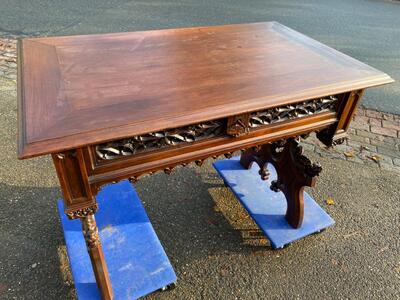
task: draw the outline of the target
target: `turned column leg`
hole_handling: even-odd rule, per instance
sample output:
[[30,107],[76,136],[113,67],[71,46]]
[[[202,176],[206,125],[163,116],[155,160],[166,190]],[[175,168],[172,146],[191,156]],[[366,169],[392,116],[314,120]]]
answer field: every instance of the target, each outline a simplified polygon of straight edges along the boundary
[[295,228],[299,228],[302,224],[304,213],[304,186],[314,187],[316,182],[316,177],[321,171],[319,164],[314,164],[302,154],[302,149],[297,140],[293,139],[288,139],[290,140],[277,142],[256,147],[248,150],[243,153],[239,162],[246,168],[250,168],[252,163],[255,162],[259,165],[261,178],[264,180],[268,179],[269,174],[267,168],[267,164],[270,163],[274,166],[277,172],[277,179],[271,183],[271,189],[277,192],[282,191],[287,201],[287,209],[285,217],[289,224]]
[[108,300],[113,298],[112,293],[111,283],[108,275],[108,271],[100,241],[98,229],[95,219],[95,217],[93,214],[89,214],[89,215],[81,219],[82,229],[87,247],[88,252],[91,260],[93,269],[97,284],[100,290],[103,299]]
[[70,219],[80,219],[82,225],[82,229],[87,248],[91,261],[93,270],[102,299],[107,300],[113,299],[113,295],[112,288],[99,236],[98,229],[94,215],[98,208],[95,197],[96,189],[90,186],[83,151],[82,149],[77,149],[58,154],[53,154],[53,160],[61,186],[64,198],[65,212]]

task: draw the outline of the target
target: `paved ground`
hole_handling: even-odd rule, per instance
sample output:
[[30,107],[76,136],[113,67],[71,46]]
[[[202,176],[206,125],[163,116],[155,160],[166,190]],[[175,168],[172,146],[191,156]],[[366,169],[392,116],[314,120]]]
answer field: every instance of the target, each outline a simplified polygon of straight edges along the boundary
[[325,147],[313,134],[308,139],[303,141],[303,145],[307,150],[312,151],[324,157],[330,157],[373,166],[386,170],[392,170],[400,175],[400,116],[391,114],[383,113],[373,110],[358,108],[348,131],[348,138],[343,144],[330,148]]
[[262,1],[221,0],[217,1],[207,0],[178,0],[140,1],[118,0],[91,0],[85,1],[63,0],[38,0],[34,1],[22,0],[1,0],[0,5],[0,36],[11,35],[61,35],[142,30],[146,29],[263,21],[276,20],[386,72],[396,79],[397,83],[367,92],[364,103],[369,108],[400,114],[400,39],[400,1],[356,0],[351,1],[343,0],[332,1],[326,0],[317,1],[313,0],[293,1],[288,0]]
[[[321,162],[324,167],[316,190],[312,192],[317,201],[333,216],[337,223],[334,227],[319,235],[311,236],[281,251],[272,251],[259,236],[255,227],[214,172],[209,159],[203,168],[192,166],[178,169],[169,177],[162,173],[139,180],[137,187],[157,232],[176,271],[179,279],[178,287],[174,291],[149,295],[149,299],[400,299],[400,250],[399,235],[400,221],[399,190],[400,180],[398,174],[378,169],[373,165],[353,163],[332,157],[320,157],[315,153],[310,153],[312,158]],[[15,157],[16,149],[16,95],[14,82],[0,77],[0,270],[0,299],[70,299],[74,297],[73,286],[68,275],[68,264],[65,258],[65,246],[56,211],[55,199],[60,197],[59,186],[49,157],[18,162]],[[326,205],[327,198],[335,200],[333,205]]]

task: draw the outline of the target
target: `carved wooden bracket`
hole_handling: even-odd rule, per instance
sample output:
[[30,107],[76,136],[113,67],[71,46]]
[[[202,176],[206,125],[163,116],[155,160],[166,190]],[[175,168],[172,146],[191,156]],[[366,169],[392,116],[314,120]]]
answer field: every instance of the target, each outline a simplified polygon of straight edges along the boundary
[[347,138],[347,133],[343,132],[342,134],[335,135],[335,127],[330,127],[323,130],[319,131],[316,135],[319,140],[325,145],[328,147],[330,147],[344,143]]
[[314,164],[306,157],[302,153],[302,149],[297,140],[293,139],[285,141],[277,142],[250,149],[242,153],[240,163],[246,168],[250,168],[252,163],[255,162],[259,165],[262,179],[267,179],[269,175],[266,164],[270,163],[276,168],[278,179],[272,182],[271,187],[272,191],[282,191],[286,197],[288,209],[285,216],[289,224],[296,228],[300,227],[303,221],[304,209],[304,203],[303,194],[304,186],[315,187],[316,178],[322,169],[319,164]]

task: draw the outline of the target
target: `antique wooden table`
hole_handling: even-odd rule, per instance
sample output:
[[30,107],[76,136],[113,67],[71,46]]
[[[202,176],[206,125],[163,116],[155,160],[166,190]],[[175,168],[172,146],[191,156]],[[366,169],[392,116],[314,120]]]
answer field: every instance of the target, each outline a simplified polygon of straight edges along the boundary
[[96,194],[103,184],[129,178],[134,181],[142,174],[163,170],[168,174],[176,165],[185,165],[193,161],[200,165],[204,159],[243,150],[241,162],[246,168],[254,161],[259,164],[261,178],[267,178],[268,174],[265,164],[272,163],[278,171],[278,179],[271,188],[284,192],[288,203],[287,220],[294,227],[301,226],[303,211],[303,186],[313,186],[321,167],[310,162],[302,153],[297,138],[315,131],[320,140],[329,146],[343,139],[365,88],[389,83],[394,81],[387,75],[276,22],[96,35],[23,39],[19,44],[18,83],[19,123],[19,158],[23,159],[46,154],[52,155],[63,193],[67,216],[80,219],[98,285],[104,299],[112,299],[112,290],[94,216],[97,209]]

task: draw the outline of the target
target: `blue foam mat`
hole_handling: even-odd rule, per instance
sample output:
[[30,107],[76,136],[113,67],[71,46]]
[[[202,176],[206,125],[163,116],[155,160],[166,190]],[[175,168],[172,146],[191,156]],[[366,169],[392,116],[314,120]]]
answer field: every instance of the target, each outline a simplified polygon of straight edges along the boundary
[[[156,234],[133,186],[127,181],[122,181],[118,183],[106,186],[99,192],[97,197],[99,209],[95,216],[99,228],[100,236],[114,294],[114,299],[136,299],[168,285],[176,281],[176,275]],[[94,275],[84,239],[82,233],[81,225],[79,220],[69,220],[64,213],[63,200],[58,200],[58,207],[65,238],[69,259],[78,299],[83,300],[101,299]]]
[[297,229],[290,226],[285,219],[285,215],[287,207],[286,200],[282,192],[273,192],[269,187],[272,180],[276,179],[276,172],[272,165],[267,165],[271,175],[268,181],[263,181],[258,173],[259,168],[255,162],[250,170],[243,168],[239,161],[240,157],[234,157],[233,159],[217,161],[213,165],[226,184],[232,191],[245,208],[256,223],[269,240],[273,248],[281,248],[288,244],[314,233],[318,232],[334,224],[334,220],[306,193],[304,193],[304,217],[302,226]]

